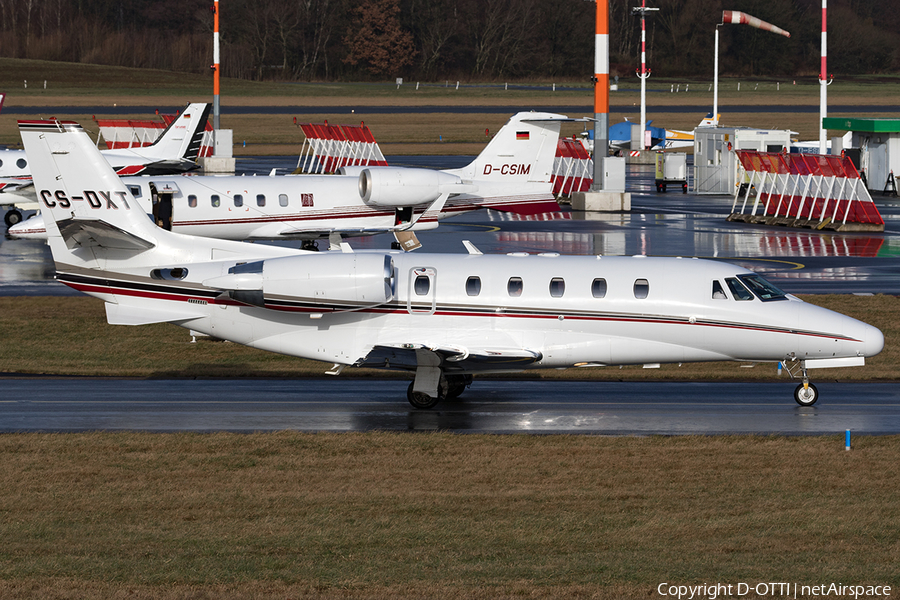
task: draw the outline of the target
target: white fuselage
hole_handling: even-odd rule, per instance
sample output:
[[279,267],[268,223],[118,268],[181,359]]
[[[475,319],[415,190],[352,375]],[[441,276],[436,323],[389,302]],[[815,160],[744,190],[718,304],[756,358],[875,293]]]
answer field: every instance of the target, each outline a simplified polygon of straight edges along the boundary
[[[527,211],[530,206],[556,207],[550,191],[535,193],[535,185],[483,183],[476,192],[455,195],[438,210],[428,211],[429,204],[418,204],[405,214],[392,207],[366,204],[359,196],[359,176],[333,175],[237,176],[138,176],[121,178],[144,211],[155,214],[151,201],[151,183],[159,190],[169,190],[171,206],[171,230],[179,233],[231,240],[319,239],[335,231],[347,236],[396,231],[420,231],[437,228],[439,220],[461,213],[491,207],[506,210],[511,206]],[[46,239],[46,229],[41,215],[10,227],[9,235],[25,239]]]
[[[108,273],[92,282],[88,271],[58,264],[60,279],[75,288],[141,310],[172,312],[184,327],[265,350],[341,364],[366,364],[366,358],[375,346],[432,348],[487,358],[526,350],[538,358],[521,368],[533,368],[729,360],[755,361],[808,360],[871,356],[880,352],[884,337],[875,327],[791,297],[772,301],[738,300],[725,280],[752,273],[730,264],[693,259],[540,255],[503,256],[422,254],[314,253],[264,259],[258,279],[230,285],[259,292],[264,305],[247,305],[223,295],[232,261],[190,264],[188,276],[179,281],[151,279],[146,268],[129,269],[120,282]],[[386,255],[392,267],[391,292],[379,298],[380,265]],[[483,368],[470,365],[459,372],[516,370],[488,361]],[[367,298],[348,297],[346,289],[365,290]],[[714,281],[727,292],[724,298],[713,298]],[[470,277],[480,280],[479,294],[472,295]],[[605,280],[605,294],[599,298],[596,280]],[[416,285],[420,277],[428,278],[428,285]]]

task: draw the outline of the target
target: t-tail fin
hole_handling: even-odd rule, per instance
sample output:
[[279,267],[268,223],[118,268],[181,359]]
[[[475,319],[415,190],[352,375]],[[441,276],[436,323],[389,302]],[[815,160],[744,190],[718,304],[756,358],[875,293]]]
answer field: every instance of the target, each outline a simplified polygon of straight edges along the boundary
[[142,149],[135,149],[137,154],[153,157],[162,160],[172,160],[185,159],[191,161],[197,161],[211,107],[210,103],[193,103],[188,105],[178,118],[171,122],[161,135],[153,144]]
[[447,171],[475,184],[478,192],[458,198],[457,203],[465,201],[486,208],[523,214],[536,214],[557,211],[558,206],[553,195],[553,170],[558,144],[561,122],[574,120],[562,115],[549,113],[523,112],[515,115],[501,128],[478,157],[471,163],[461,169]]
[[474,161],[459,171],[464,174],[464,178],[481,181],[492,181],[505,183],[534,182],[551,183],[561,123],[570,119],[562,115],[548,113],[523,112],[515,114],[498,132]]
[[97,254],[103,250],[124,251],[131,254],[155,247],[158,231],[79,124],[69,121],[19,121],[19,129],[32,171],[35,190],[45,221],[55,260],[59,261],[58,252],[67,252],[60,247],[53,248],[53,238],[60,239],[68,250]]

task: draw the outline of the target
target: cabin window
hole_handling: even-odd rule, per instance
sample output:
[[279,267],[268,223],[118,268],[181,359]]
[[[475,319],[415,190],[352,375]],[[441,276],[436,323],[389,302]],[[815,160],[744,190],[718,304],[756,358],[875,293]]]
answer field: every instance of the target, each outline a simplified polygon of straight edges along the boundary
[[763,302],[783,300],[787,299],[784,292],[758,275],[753,274],[747,275],[738,275],[738,277],[744,285],[748,288]]
[[140,198],[141,196],[141,190],[140,186],[127,186],[130,192],[134,198]]
[[518,277],[513,277],[508,280],[508,295],[512,297],[518,297],[522,295],[523,289],[523,280]]
[[646,299],[649,294],[649,283],[647,279],[637,279],[634,283],[633,289],[634,297],[637,299]]
[[605,279],[601,278],[598,278],[593,280],[591,288],[592,296],[595,298],[604,298],[607,292],[607,283]]
[[287,207],[288,205],[289,200],[287,194],[279,194],[279,205],[282,207]]
[[197,196],[195,195],[188,195],[188,206],[192,208],[198,207],[197,206]]
[[301,206],[306,207],[310,207],[314,206],[314,202],[313,193],[307,194],[301,194]]
[[560,278],[552,278],[549,286],[549,290],[551,297],[558,298],[563,296],[565,291],[565,283],[564,279]]
[[16,161],[16,163],[17,167],[21,169],[25,169],[27,165],[27,161],[21,158]]
[[233,199],[235,208],[236,207],[242,207],[243,205],[243,196],[240,194],[235,194]]
[[426,275],[420,275],[416,277],[414,284],[414,288],[416,295],[423,296],[428,295],[430,288],[430,277]]
[[264,194],[259,194],[256,196],[257,206],[260,207],[264,207],[266,203],[266,199]]
[[742,301],[748,301],[753,299],[753,296],[741,282],[736,278],[726,278],[726,282],[735,300]]
[[211,206],[215,208],[219,207],[221,203],[220,197],[217,195],[211,195]]
[[466,292],[468,296],[479,296],[481,289],[481,282],[480,278],[476,276],[472,276],[467,279],[466,284]]
[[717,280],[712,280],[712,299],[727,299],[727,296],[723,289],[721,283]]
[[0,161],[0,167],[4,166],[3,165],[3,161],[1,159]]

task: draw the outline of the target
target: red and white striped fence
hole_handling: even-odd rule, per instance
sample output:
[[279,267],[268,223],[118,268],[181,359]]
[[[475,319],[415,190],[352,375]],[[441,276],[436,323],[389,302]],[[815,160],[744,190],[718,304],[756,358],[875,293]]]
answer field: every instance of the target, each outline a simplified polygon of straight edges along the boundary
[[741,150],[736,152],[740,163],[739,179],[741,184],[735,194],[732,210],[728,220],[842,231],[884,231],[884,222],[879,212],[851,160],[844,156],[772,153]]
[[559,138],[557,146],[557,150],[552,177],[553,183],[553,193],[558,197],[567,197],[576,192],[588,191],[593,181],[593,164],[589,154],[582,141],[576,138]]
[[370,129],[362,122],[359,126],[345,125],[340,126],[330,125],[326,122],[321,124],[307,123],[295,123],[300,127],[306,137],[298,158],[297,173],[332,173],[344,166],[386,166],[387,162]]

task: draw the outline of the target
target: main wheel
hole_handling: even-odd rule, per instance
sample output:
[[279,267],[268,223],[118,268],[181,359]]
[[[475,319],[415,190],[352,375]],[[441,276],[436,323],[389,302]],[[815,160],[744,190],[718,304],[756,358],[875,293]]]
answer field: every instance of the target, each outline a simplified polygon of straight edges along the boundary
[[414,408],[421,409],[430,409],[437,405],[439,402],[447,397],[448,387],[446,380],[442,378],[439,384],[437,397],[432,397],[424,393],[414,391],[414,381],[410,383],[407,392],[407,398],[409,402]]
[[10,209],[6,214],[4,220],[8,228],[19,223],[23,220],[23,215],[19,210],[15,209]]
[[795,401],[802,406],[811,406],[816,403],[818,396],[818,392],[816,386],[811,383],[810,382],[806,388],[802,383],[795,389],[794,394]]
[[446,379],[448,383],[447,399],[453,399],[458,398],[472,382],[472,375],[447,375]]

